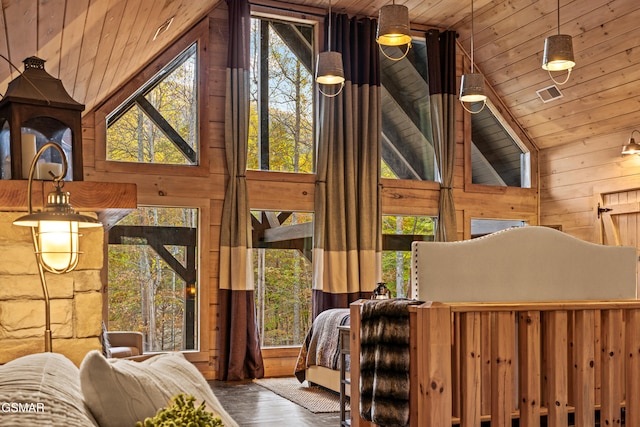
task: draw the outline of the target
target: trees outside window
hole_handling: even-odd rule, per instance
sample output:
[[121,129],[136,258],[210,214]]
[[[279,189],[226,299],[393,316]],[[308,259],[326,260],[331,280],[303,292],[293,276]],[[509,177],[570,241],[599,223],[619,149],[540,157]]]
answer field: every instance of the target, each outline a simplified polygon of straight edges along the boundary
[[314,173],[314,81],[313,77],[314,57],[314,29],[313,25],[276,20],[260,17],[254,17],[251,22],[250,115],[248,169],[300,173]]
[[198,153],[197,44],[193,44],[107,117],[106,159],[110,161],[178,165],[198,165]]
[[198,209],[178,207],[140,207],[117,223],[109,232],[108,259],[108,326],[110,330],[139,331],[144,335],[145,351],[172,351],[197,349],[197,327],[196,304],[198,292],[196,256],[197,252],[198,218]]
[[411,242],[415,240],[433,240],[436,220],[432,217],[420,216],[383,215],[382,222],[383,243],[382,266],[382,279],[389,289],[394,297],[409,297]]
[[311,262],[313,214],[301,212],[252,211],[254,267],[256,290],[255,294],[258,324],[262,347],[273,347],[301,345],[311,324],[312,266]]

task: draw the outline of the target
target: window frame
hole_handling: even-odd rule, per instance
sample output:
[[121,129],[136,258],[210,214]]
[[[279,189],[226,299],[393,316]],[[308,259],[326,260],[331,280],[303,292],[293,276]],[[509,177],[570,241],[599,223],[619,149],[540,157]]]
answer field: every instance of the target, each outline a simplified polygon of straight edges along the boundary
[[[425,135],[425,140],[430,144],[430,148],[433,154],[433,163],[431,167],[433,171],[433,179],[407,178],[381,178],[384,180],[401,182],[434,182],[439,183],[440,172],[437,165],[437,160],[435,156],[435,149],[433,145],[433,141],[429,141]],[[425,32],[411,31],[411,36],[414,43],[419,43],[424,45],[426,42]],[[381,128],[382,147],[380,153],[380,162],[382,168],[384,145],[385,145],[384,138],[385,136],[384,127]],[[422,76],[426,78],[425,82],[428,89],[428,76]],[[429,103],[429,94],[424,95],[427,99],[426,103]],[[381,110],[382,112],[385,104],[381,104]],[[416,127],[421,131],[423,130],[416,126]],[[381,66],[381,75],[383,74]],[[401,60],[409,60],[404,58]],[[427,65],[427,73],[428,71],[428,63]],[[382,79],[381,81],[381,88],[382,86]],[[412,120],[408,118],[410,122]]]
[[[203,238],[204,228],[210,228],[210,198],[192,198],[186,199],[174,197],[165,197],[161,201],[154,197],[144,196],[138,196],[138,205],[148,207],[168,207],[198,209],[198,225],[196,258],[197,274],[196,280],[197,286],[197,292],[196,311],[197,321],[195,333],[195,349],[179,350],[189,360],[193,362],[205,362],[209,361],[210,351],[208,344],[210,340],[208,323],[209,317],[210,284],[208,280],[211,276],[209,257],[210,250],[209,239]],[[108,297],[105,297],[105,319],[108,319]],[[105,293],[108,294],[108,281],[105,287]],[[208,283],[203,286],[205,279]],[[107,263],[105,270],[109,269]]]
[[[205,19],[189,31],[136,75],[129,80],[123,87],[96,110],[95,117],[95,170],[101,172],[113,172],[184,176],[206,176],[210,175],[209,154],[209,123],[206,106],[208,97],[209,65],[208,42],[209,36],[209,20]],[[107,117],[149,81],[194,43],[197,43],[196,54],[197,58],[198,100],[198,165],[175,165],[112,161],[106,158]]]
[[[311,239],[309,247],[310,253],[313,249],[313,235],[315,215],[314,211],[288,210],[284,211],[264,209],[251,209],[252,221],[252,225],[256,218],[252,216],[255,212],[259,212],[263,214],[268,213],[278,216],[283,213],[298,214],[307,214],[311,215],[312,221],[302,223],[298,223],[297,232]],[[263,245],[255,243],[256,231],[252,226],[252,239],[254,240],[252,248],[252,263],[255,262],[255,258],[258,254],[257,250],[261,249],[265,250],[270,249],[276,250],[280,249],[285,250],[296,250],[296,248],[278,248],[276,243],[273,248],[268,242]],[[301,342],[297,344],[264,345],[265,337],[261,335],[261,349],[274,349],[294,347],[299,347],[304,344],[304,335],[308,332],[308,328],[303,331],[301,337]],[[258,326],[262,325],[264,331],[264,307],[262,311],[262,319],[260,319],[261,311],[256,303],[256,316]],[[311,283],[309,289],[311,292],[313,289],[313,256],[308,261],[311,269],[310,276]],[[255,299],[259,299],[258,292],[258,278],[254,273],[254,278],[256,285],[254,290],[255,294]],[[312,301],[310,300],[308,306],[310,315],[312,311]],[[308,237],[304,232],[309,232]],[[304,254],[301,255],[304,259]]]
[[524,196],[533,195],[537,195],[538,181],[538,150],[522,129],[508,111],[502,102],[494,92],[491,87],[487,87],[487,106],[484,108],[491,108],[493,114],[523,151],[528,153],[529,175],[530,187],[517,187],[499,186],[483,184],[474,184],[472,180],[472,120],[471,113],[466,112],[461,105],[457,106],[457,114],[459,113],[462,118],[463,140],[464,170],[464,192],[469,193],[482,193],[503,194],[507,193],[520,194]]
[[315,176],[317,168],[317,143],[316,139],[317,133],[317,108],[318,92],[316,89],[315,76],[316,60],[324,34],[324,25],[325,17],[319,13],[317,9],[301,7],[301,11],[295,10],[284,11],[280,9],[275,10],[269,6],[251,5],[250,18],[273,21],[290,22],[297,24],[310,26],[312,28],[314,40],[312,67],[312,110],[312,133],[313,149],[312,158],[313,166],[311,172],[301,172],[285,171],[262,169],[247,169],[246,173],[277,173],[299,175],[306,175]]

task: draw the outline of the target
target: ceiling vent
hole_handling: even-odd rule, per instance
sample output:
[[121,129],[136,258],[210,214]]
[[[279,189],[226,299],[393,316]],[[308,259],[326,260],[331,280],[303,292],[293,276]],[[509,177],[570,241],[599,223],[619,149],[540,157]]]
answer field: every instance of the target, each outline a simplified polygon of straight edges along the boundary
[[552,85],[550,86],[536,91],[536,92],[540,98],[544,103],[550,102],[563,97],[562,93],[560,91],[556,85]]

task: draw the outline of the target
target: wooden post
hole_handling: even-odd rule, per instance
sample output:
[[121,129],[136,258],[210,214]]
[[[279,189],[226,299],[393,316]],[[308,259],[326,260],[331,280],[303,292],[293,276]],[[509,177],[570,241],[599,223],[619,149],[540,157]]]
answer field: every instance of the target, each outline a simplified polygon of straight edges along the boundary
[[544,370],[547,383],[548,421],[548,427],[566,427],[568,424],[568,389],[567,384],[568,376],[567,372],[568,368],[567,321],[567,312],[563,310],[561,311],[553,311],[547,312],[545,318],[546,324],[544,338],[545,366]]
[[640,309],[628,309],[626,313],[626,324],[625,328],[626,332],[625,340],[627,344],[626,355],[627,355],[626,366],[626,413],[625,426],[640,426],[640,380],[640,341]]
[[474,312],[460,313],[460,337],[461,341],[460,345],[461,353],[460,372],[461,384],[459,392],[461,405],[460,412],[460,427],[480,427],[481,422],[481,330],[480,313]]
[[575,407],[575,424],[581,426],[590,426],[595,425],[595,349],[594,344],[596,336],[595,333],[595,310],[578,310],[575,314],[575,327],[573,332],[574,338],[574,384],[573,388],[574,392],[573,398]]
[[612,426],[621,425],[622,382],[624,382],[623,371],[622,342],[623,333],[622,330],[622,310],[618,309],[607,309],[602,311],[602,325],[601,329],[602,335],[602,366],[601,370],[602,380],[601,400],[600,423],[604,426]]
[[492,358],[491,351],[491,339],[492,335],[491,326],[491,312],[483,312],[480,314],[481,318],[481,380],[482,384],[481,391],[481,415],[490,415],[491,411],[491,362]]
[[452,323],[450,306],[440,303],[425,303],[420,306],[417,312],[417,347],[420,357],[417,364],[417,372],[419,384],[418,413],[418,420],[412,420],[411,426],[430,427],[451,426],[452,406],[452,383],[451,360],[452,339],[451,324]]
[[520,423],[521,427],[540,426],[540,409],[541,395],[540,391],[541,371],[541,345],[540,338],[541,336],[540,311],[527,311],[525,312],[520,312],[518,325],[519,331],[518,353],[519,369],[519,395]]
[[511,427],[511,416],[514,405],[513,398],[514,394],[513,365],[515,358],[515,319],[513,311],[500,311],[492,313],[492,361],[491,384],[492,391],[491,408],[491,427]]

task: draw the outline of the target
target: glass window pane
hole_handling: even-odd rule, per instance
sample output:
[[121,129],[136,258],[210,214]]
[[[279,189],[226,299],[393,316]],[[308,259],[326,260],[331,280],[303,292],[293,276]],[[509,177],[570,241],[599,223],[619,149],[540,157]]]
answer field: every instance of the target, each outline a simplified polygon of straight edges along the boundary
[[383,245],[382,264],[382,280],[391,291],[392,296],[400,298],[409,296],[410,272],[411,242],[415,240],[433,240],[436,220],[432,217],[420,216],[399,216],[383,215],[382,220]]
[[[523,145],[497,112],[495,112],[489,103],[479,113],[471,114],[472,132],[471,158],[472,162],[472,182],[476,184],[530,188],[530,176],[529,153],[523,149]],[[474,111],[479,110],[478,106],[472,105]]]
[[[435,166],[430,111],[426,51],[425,40],[414,39],[410,50],[404,59],[397,61],[390,60],[381,54],[382,116],[382,178],[390,178],[435,181]],[[399,52],[392,52],[390,48],[386,48],[388,55],[401,56],[400,48],[395,48]]]
[[301,173],[314,173],[314,120],[313,62],[314,50],[313,25],[271,20],[263,18],[253,18],[251,30],[251,95],[248,164],[248,169]]
[[195,43],[170,64],[158,75],[145,84],[142,88],[107,118],[107,160],[113,161],[180,165],[198,165],[198,147],[197,52]]
[[302,344],[311,323],[312,266],[311,262],[313,214],[301,212],[252,211],[254,267],[256,292],[255,293],[258,324],[262,347],[290,346]]
[[197,349],[197,267],[196,263],[197,241],[198,209],[170,207],[141,207],[132,212],[109,231],[108,262],[108,320],[109,330],[138,331],[143,332],[145,352],[189,350]]

